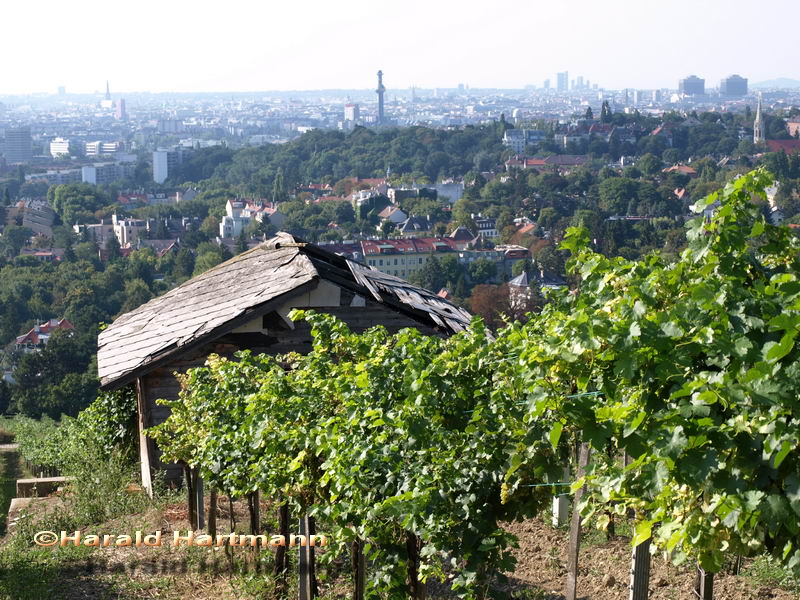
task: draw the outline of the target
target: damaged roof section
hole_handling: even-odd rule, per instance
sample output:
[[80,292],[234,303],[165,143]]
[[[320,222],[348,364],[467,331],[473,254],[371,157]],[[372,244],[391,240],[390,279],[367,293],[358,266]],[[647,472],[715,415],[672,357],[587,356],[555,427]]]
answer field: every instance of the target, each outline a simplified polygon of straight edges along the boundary
[[470,314],[434,293],[335,254],[284,233],[279,233],[276,237],[217,266],[118,318],[99,335],[98,372],[102,387],[109,389],[118,387],[154,368],[204,343],[212,341],[248,321],[274,310],[277,306],[314,289],[323,279],[384,305],[446,335],[465,329],[471,320]]

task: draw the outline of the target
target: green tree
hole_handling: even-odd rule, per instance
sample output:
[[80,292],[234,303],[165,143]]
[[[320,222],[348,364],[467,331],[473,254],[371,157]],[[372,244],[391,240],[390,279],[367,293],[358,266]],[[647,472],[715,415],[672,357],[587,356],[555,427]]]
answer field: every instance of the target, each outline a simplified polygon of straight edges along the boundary
[[518,276],[524,272],[531,273],[533,265],[530,259],[525,259],[516,261],[512,266],[512,274],[514,277]]
[[627,209],[630,202],[638,199],[639,186],[637,181],[623,177],[614,177],[603,180],[598,187],[599,195],[599,206],[605,213],[613,215],[623,215],[627,214]]
[[116,235],[111,234],[106,241],[105,247],[107,258],[109,262],[113,262],[120,259],[122,256],[120,244],[116,236]]
[[663,167],[662,161],[658,157],[648,152],[637,160],[636,165],[643,173],[651,177],[657,175]]
[[205,251],[203,252],[198,252],[194,265],[193,277],[199,275],[224,261],[219,251]]
[[152,298],[152,294],[147,284],[140,278],[125,281],[124,291],[124,295],[126,299],[121,312],[128,312],[137,308],[148,301]]
[[190,250],[186,248],[180,248],[176,255],[174,265],[173,276],[177,279],[190,278],[194,270],[194,257]]
[[278,203],[286,201],[288,197],[283,169],[279,167],[277,170],[272,186],[272,203]]
[[610,108],[610,106],[607,100],[604,100],[601,107],[600,119],[602,123],[610,123],[613,118],[613,114]]
[[235,249],[235,254],[239,254],[246,251],[248,248],[247,238],[244,231],[243,229],[238,237]]
[[13,257],[17,256],[33,234],[31,230],[27,228],[14,225],[9,225],[3,230],[0,239],[5,255],[9,257]]
[[439,260],[436,256],[431,256],[419,271],[413,273],[409,280],[413,283],[415,283],[426,289],[436,292],[446,283],[444,279],[443,272]]
[[548,245],[540,248],[534,255],[537,267],[549,273],[560,275],[565,272],[565,260],[561,253],[553,245]]
[[473,283],[478,284],[486,284],[497,276],[497,265],[491,260],[484,258],[479,258],[468,265],[468,273]]

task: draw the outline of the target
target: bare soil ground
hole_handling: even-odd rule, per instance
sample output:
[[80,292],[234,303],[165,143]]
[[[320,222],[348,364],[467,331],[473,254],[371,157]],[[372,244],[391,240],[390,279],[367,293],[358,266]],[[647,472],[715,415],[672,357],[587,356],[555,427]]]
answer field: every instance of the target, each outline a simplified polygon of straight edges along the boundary
[[[508,574],[511,580],[510,588],[518,597],[551,600],[562,600],[566,571],[567,531],[553,528],[537,518],[519,523],[508,524],[506,528],[519,537],[519,548],[514,553],[518,562],[514,572]],[[594,541],[601,537],[596,532],[587,532],[579,554],[578,597],[588,600],[628,600],[631,563],[631,547],[628,539],[616,539],[612,541]],[[674,567],[659,555],[654,555],[651,562],[650,595],[651,600],[690,600],[696,598],[693,593],[695,573],[691,566]],[[755,584],[746,577],[720,573],[715,578],[715,600],[796,600],[800,595],[778,588]]]
[[[85,598],[110,599],[132,598],[136,599],[155,598],[168,600],[209,599],[241,600],[262,596],[269,591],[271,578],[256,573],[257,564],[252,552],[244,548],[215,550],[174,548],[167,545],[160,548],[122,548],[96,549],[76,557],[73,561],[58,562],[53,573],[55,582],[47,598],[74,600]],[[552,527],[537,518],[523,522],[506,524],[507,529],[519,537],[519,547],[515,552],[518,563],[514,572],[508,573],[509,583],[501,589],[510,600],[564,600],[567,531]],[[631,550],[628,539],[605,540],[602,534],[586,532],[580,555],[579,598],[583,600],[627,600]],[[189,527],[186,502],[178,502],[141,514],[129,515],[96,527],[87,528],[85,532],[161,531],[164,538],[171,540],[174,531],[186,532]],[[694,573],[692,567],[673,567],[657,555],[652,559],[650,599],[655,600],[693,600]],[[719,574],[715,583],[715,600],[791,600],[800,598],[799,594],[771,585],[757,584],[749,577]],[[320,569],[320,593],[326,599],[351,597],[347,557],[343,557],[332,570]],[[230,532],[230,506],[226,498],[220,498],[218,514],[219,533]],[[248,527],[245,503],[236,501],[233,514],[239,533]],[[431,582],[428,593],[432,599],[453,597],[443,585]],[[33,513],[48,510],[49,501],[32,504]],[[268,520],[276,510],[265,502],[261,512]],[[245,574],[232,572],[229,567],[246,564]],[[268,558],[262,565],[268,573],[272,561]],[[95,568],[86,569],[88,555]],[[265,524],[266,531],[274,531],[276,527]],[[290,588],[291,597],[297,594]]]

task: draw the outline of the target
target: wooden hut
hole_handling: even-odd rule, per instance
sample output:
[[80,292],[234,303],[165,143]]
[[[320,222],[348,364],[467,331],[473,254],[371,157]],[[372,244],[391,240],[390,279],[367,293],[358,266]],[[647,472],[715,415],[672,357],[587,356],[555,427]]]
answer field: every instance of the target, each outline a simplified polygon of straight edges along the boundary
[[181,474],[179,466],[162,463],[153,441],[144,435],[144,430],[165,420],[169,410],[155,403],[158,398],[178,399],[179,384],[174,374],[203,364],[210,353],[228,356],[241,349],[272,354],[309,351],[311,346],[310,328],[305,322],[294,323],[287,318],[293,308],[311,307],[334,315],[346,322],[353,331],[361,331],[380,324],[392,331],[412,326],[429,335],[448,335],[465,328],[472,317],[469,313],[431,292],[281,232],[274,238],[217,266],[118,318],[99,335],[98,368],[102,388],[109,391],[134,382],[137,388],[140,453],[143,486],[151,493],[153,469],[164,469],[168,480],[179,480]]

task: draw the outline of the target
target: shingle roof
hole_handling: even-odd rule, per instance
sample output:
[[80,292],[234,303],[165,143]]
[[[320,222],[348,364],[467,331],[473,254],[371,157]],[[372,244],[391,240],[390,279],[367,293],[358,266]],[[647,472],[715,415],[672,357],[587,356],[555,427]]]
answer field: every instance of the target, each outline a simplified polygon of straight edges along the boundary
[[98,375],[104,388],[118,387],[149,370],[201,344],[220,337],[237,326],[268,312],[283,302],[315,287],[320,279],[326,279],[344,288],[373,299],[426,325],[448,334],[463,330],[469,323],[471,315],[432,292],[299,240],[286,233],[279,233],[276,237],[217,266],[118,318],[100,334],[98,342]]

